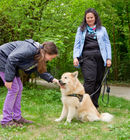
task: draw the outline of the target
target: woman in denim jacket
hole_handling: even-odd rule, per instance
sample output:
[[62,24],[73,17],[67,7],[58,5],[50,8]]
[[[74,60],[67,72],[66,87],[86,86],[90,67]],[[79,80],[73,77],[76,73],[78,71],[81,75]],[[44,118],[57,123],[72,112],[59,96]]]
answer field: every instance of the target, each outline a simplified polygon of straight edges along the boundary
[[[82,73],[84,78],[84,84],[85,92],[89,94],[90,95],[95,91],[97,90],[100,85],[103,78],[104,73],[105,69],[105,66],[110,67],[111,65],[111,47],[108,35],[105,27],[101,26],[101,22],[97,12],[92,8],[90,8],[85,11],[85,15],[82,23],[80,27],[78,28],[75,40],[74,48],[73,53],[73,63],[75,67],[78,67],[80,63]],[[98,103],[98,99],[100,94],[101,89],[97,91],[91,98],[96,108],[100,107],[99,106]]]

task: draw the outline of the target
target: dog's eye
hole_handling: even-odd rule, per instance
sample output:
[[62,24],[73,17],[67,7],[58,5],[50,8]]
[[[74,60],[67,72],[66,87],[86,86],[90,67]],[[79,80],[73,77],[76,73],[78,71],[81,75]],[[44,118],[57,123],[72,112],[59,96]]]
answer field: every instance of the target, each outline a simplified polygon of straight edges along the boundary
[[66,79],[67,79],[67,77],[63,77]]

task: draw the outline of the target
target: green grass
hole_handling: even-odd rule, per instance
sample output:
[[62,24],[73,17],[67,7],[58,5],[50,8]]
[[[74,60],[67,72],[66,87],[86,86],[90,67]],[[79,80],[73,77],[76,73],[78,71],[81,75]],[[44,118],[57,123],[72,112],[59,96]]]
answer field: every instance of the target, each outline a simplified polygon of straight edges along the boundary
[[[60,92],[58,89],[47,89],[43,88],[40,86],[36,87],[27,87],[23,89],[22,102],[22,115],[27,119],[34,121],[34,124],[30,125],[26,125],[25,124],[23,128],[1,128],[1,125],[0,128],[0,140],[126,140],[130,139],[130,102],[124,99],[111,96],[110,99],[109,105],[106,106],[101,100],[101,97],[99,101],[100,107],[99,111],[102,112],[108,112],[114,115],[114,118],[112,122],[108,123],[99,121],[97,122],[91,122],[81,123],[81,122],[74,119],[71,124],[65,125],[64,126],[65,121],[60,122],[58,123],[54,121],[54,120],[60,116],[62,105],[60,98],[61,97]],[[0,88],[0,114],[2,114],[2,111],[3,105],[6,95],[7,90],[5,88],[1,87]]]

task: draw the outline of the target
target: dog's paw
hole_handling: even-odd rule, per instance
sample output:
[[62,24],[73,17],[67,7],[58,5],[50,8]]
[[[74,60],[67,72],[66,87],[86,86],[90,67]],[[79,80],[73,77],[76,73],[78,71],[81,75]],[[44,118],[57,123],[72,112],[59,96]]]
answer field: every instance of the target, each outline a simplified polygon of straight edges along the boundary
[[54,122],[60,122],[62,120],[59,118],[54,120],[56,121]]

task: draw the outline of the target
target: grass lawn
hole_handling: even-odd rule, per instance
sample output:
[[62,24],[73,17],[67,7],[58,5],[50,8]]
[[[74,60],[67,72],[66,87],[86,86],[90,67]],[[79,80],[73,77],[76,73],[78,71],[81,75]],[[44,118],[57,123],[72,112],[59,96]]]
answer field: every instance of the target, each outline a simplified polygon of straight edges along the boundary
[[[105,122],[97,121],[99,122],[92,122],[80,123],[82,122],[76,120],[72,120],[72,124],[64,125],[65,121],[59,122],[60,123],[53,121],[60,116],[62,105],[60,98],[61,97],[60,92],[58,89],[46,89],[41,86],[36,86],[38,87],[26,87],[23,89],[22,100],[22,115],[27,119],[34,121],[35,122],[31,125],[24,125],[24,127],[20,128],[1,128],[1,125],[0,128],[0,140],[126,140],[130,139],[130,101],[121,98],[117,98],[112,96],[111,95],[109,105],[106,106],[101,100],[101,97],[99,101],[100,103],[100,107],[99,111],[102,112],[108,112],[114,115],[114,117],[113,121],[109,123]],[[3,87],[0,87],[0,113],[2,116],[2,111],[3,105],[6,95],[7,90]]]

